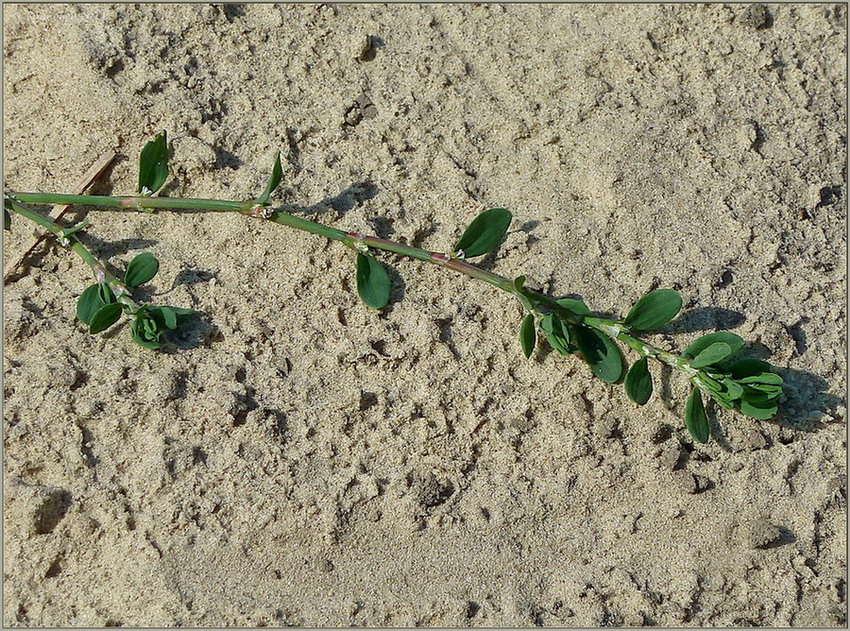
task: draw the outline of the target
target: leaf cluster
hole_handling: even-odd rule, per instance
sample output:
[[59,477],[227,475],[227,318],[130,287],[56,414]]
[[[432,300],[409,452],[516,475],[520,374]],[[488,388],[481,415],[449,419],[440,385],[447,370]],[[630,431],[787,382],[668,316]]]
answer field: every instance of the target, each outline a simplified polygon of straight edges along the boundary
[[692,378],[693,387],[686,411],[686,423],[693,436],[701,443],[708,439],[708,422],[703,408],[701,391],[705,393],[722,408],[730,410],[737,409],[745,415],[758,419],[770,419],[777,413],[780,399],[783,393],[783,379],[769,363],[757,359],[737,357],[744,344],[740,337],[730,332],[722,331],[702,336],[685,349],[682,356],[689,359],[691,368],[699,368],[699,373]]
[[[683,369],[693,369],[691,380],[693,387],[686,406],[685,425],[697,442],[706,442],[709,436],[709,426],[701,392],[705,393],[724,409],[737,409],[746,415],[759,419],[772,418],[778,410],[778,401],[782,394],[782,379],[767,362],[749,358],[737,358],[745,343],[740,337],[730,332],[722,331],[702,336],[687,347],[681,355]],[[623,376],[625,365],[618,348],[610,338],[584,322],[591,312],[584,302],[574,299],[557,300],[557,308],[547,309],[539,319],[539,327],[552,349],[563,355],[577,355],[585,361],[596,376],[608,383],[618,382]],[[659,288],[638,300],[619,324],[624,332],[647,331],[660,328],[676,317],[682,306],[682,300],[677,291]],[[627,396],[640,406],[646,404],[653,393],[653,381],[648,365],[648,356],[642,356],[626,371],[623,381]],[[520,330],[520,341],[524,355],[529,358],[536,343],[535,316],[537,311],[523,293],[523,303],[530,312],[523,319]],[[517,291],[522,291],[522,279],[517,279]]]
[[[165,331],[176,329],[184,318],[196,313],[192,310],[178,307],[145,305],[134,309],[132,301],[121,301],[109,283],[104,282],[90,285],[83,291],[78,300],[76,309],[77,317],[89,327],[89,332],[94,334],[102,332],[113,326],[120,318],[123,312],[131,316],[130,330],[132,339],[141,346],[152,349],[160,349],[162,336]],[[143,253],[136,256],[129,264],[123,277],[123,287],[137,287],[151,280],[158,273],[159,263],[151,253]]]

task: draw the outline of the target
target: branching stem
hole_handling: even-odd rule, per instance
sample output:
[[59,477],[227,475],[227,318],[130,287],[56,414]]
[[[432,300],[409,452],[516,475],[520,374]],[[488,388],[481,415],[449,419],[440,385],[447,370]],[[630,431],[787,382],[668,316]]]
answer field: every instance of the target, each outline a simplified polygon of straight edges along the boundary
[[[606,318],[586,316],[580,319],[553,299],[528,288],[517,289],[512,280],[448,255],[377,237],[344,231],[284,212],[272,212],[266,219],[283,225],[338,241],[357,252],[363,247],[389,252],[441,266],[489,284],[515,296],[523,296],[529,300],[536,312],[555,311],[565,321],[585,324],[626,345],[641,355],[652,358],[685,373],[690,379],[700,373],[685,358],[671,353],[631,335],[626,327],[620,323]],[[198,210],[214,212],[232,212],[257,217],[255,201],[244,202],[193,198],[172,198],[162,197],[74,195],[42,193],[13,193],[6,196],[23,203],[80,205],[108,209],[153,210],[160,209],[183,210]],[[88,252],[75,238],[70,246],[91,266],[97,276],[102,275],[110,285],[118,289],[115,293],[128,301],[126,289],[115,277],[106,272],[105,266]],[[63,229],[43,216],[12,202],[12,210],[42,225],[61,238]]]
[[30,220],[46,229],[55,236],[59,243],[75,252],[93,270],[96,282],[108,284],[112,290],[117,300],[128,307],[131,313],[139,309],[139,305],[132,300],[130,291],[123,282],[108,271],[106,264],[90,252],[78,239],[75,234],[65,235],[65,229],[50,219],[30,209],[15,202],[16,197],[7,195],[5,201],[5,208],[14,212]]

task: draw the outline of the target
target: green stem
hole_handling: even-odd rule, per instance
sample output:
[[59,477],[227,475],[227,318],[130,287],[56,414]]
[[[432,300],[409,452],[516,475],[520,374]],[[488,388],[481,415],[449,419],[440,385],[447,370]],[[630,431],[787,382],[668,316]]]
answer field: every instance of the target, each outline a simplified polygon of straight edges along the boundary
[[249,212],[255,202],[237,202],[220,200],[193,198],[178,198],[135,196],[113,196],[79,195],[44,193],[15,193],[6,194],[15,200],[23,203],[40,204],[53,204],[76,205],[137,210],[159,209],[204,210],[223,212]]
[[[517,290],[512,280],[442,253],[430,251],[385,239],[353,232],[347,232],[284,212],[275,212],[253,201],[244,202],[193,198],[169,198],[165,197],[72,195],[41,193],[11,193],[6,197],[27,203],[83,205],[101,208],[111,208],[135,210],[162,209],[185,210],[202,210],[216,212],[234,212],[255,217],[262,217],[283,225],[338,241],[355,250],[365,247],[390,252],[441,266],[489,284],[515,296],[525,296],[536,310],[541,307],[557,312],[562,319],[577,324],[583,323],[624,344],[643,356],[650,357],[685,373],[691,378],[700,373],[691,367],[687,360],[632,336],[625,326],[615,321],[599,317],[578,317],[549,297],[527,288]],[[53,223],[28,210],[26,216],[50,229],[44,222]]]
[[268,208],[251,201],[244,202],[193,198],[174,198],[160,197],[75,195],[44,193],[24,193],[14,192],[7,196],[17,201],[25,203],[80,205],[104,208],[137,210],[160,209],[187,210],[202,210],[216,212],[234,212],[256,217],[263,217],[280,224],[338,241],[353,249],[359,249],[358,244],[433,263],[448,268],[493,285],[511,293],[515,293],[511,281],[458,259],[451,259],[446,255],[383,239],[337,229],[289,213],[271,212]]
[[50,219],[32,210],[18,204],[7,196],[4,204],[6,209],[10,210],[30,220],[46,229],[55,236],[59,243],[75,252],[80,258],[90,266],[98,283],[105,283],[109,285],[118,301],[127,306],[131,312],[138,310],[139,306],[131,297],[130,291],[123,282],[108,271],[106,264],[95,256],[73,235],[66,235],[62,227]]

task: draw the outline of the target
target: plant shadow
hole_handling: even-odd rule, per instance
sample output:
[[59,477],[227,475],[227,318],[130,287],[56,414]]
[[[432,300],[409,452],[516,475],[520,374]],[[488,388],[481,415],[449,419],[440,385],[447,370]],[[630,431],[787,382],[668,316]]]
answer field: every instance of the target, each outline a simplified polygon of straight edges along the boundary
[[746,319],[744,315],[737,311],[716,307],[699,307],[685,312],[661,329],[660,332],[673,334],[686,333],[709,330],[725,330],[737,327],[744,323]]
[[219,328],[207,320],[204,313],[198,312],[181,322],[177,329],[166,331],[164,338],[165,343],[160,350],[167,354],[172,354],[176,352],[195,349],[201,347],[209,347],[213,344],[224,339]]
[[281,212],[304,215],[314,215],[332,210],[336,212],[338,218],[367,201],[377,196],[379,192],[378,186],[368,179],[351,185],[336,195],[327,197],[315,204],[305,206],[301,205],[284,205],[274,210]]
[[396,304],[402,301],[406,294],[406,286],[403,278],[398,271],[396,267],[383,260],[381,262],[387,272],[390,282],[390,297],[388,305],[380,310],[379,318],[383,319],[392,313]]

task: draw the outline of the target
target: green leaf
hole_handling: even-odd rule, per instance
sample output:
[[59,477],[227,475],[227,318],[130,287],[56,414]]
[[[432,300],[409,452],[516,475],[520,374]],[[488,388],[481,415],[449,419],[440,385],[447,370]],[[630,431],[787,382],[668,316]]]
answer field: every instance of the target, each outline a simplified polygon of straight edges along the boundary
[[[778,385],[760,384],[750,384],[751,392],[762,394],[771,399],[775,399],[783,394],[782,386]],[[752,400],[754,394],[749,394],[745,398],[748,400]]]
[[570,355],[578,350],[571,343],[572,336],[569,326],[554,314],[546,314],[541,321],[541,327],[547,334],[547,340],[552,348],[557,351],[562,355]]
[[78,298],[76,312],[78,319],[88,325],[91,321],[92,316],[105,304],[101,299],[99,293],[99,288],[98,284],[94,284],[87,287]]
[[169,308],[173,310],[179,316],[177,317],[184,316],[190,316],[195,314],[199,312],[189,308],[185,308],[170,306]]
[[115,296],[109,284],[105,283],[98,284],[98,289],[99,295],[104,304],[109,304],[117,301]]
[[547,334],[547,341],[551,347],[562,355],[566,356],[572,354],[578,350],[568,343],[561,337],[550,333],[551,334]]
[[159,311],[162,315],[165,325],[169,329],[175,329],[177,326],[177,315],[174,310],[167,306],[159,307]]
[[389,300],[390,292],[390,282],[386,270],[382,264],[372,257],[358,252],[356,268],[356,277],[358,293],[365,304],[370,307],[380,309],[386,306]]
[[626,375],[624,382],[625,390],[630,399],[639,405],[644,405],[649,399],[653,390],[653,385],[651,375],[648,369],[646,357],[643,357],[631,366]]
[[168,176],[168,157],[167,136],[164,130],[154,140],[147,143],[142,150],[140,156],[138,191],[140,195],[149,196],[157,192],[165,182]]
[[11,230],[11,216],[9,212],[9,211],[4,208],[4,230],[8,230],[7,231]]
[[194,310],[170,306],[162,306],[154,307],[146,306],[145,308],[157,323],[160,329],[164,328],[171,329],[176,329],[181,321],[185,318],[196,313]]
[[147,310],[143,311],[139,311],[131,323],[131,336],[134,341],[143,347],[156,350],[161,347],[160,339],[163,332],[161,328]]
[[682,307],[682,299],[678,292],[670,289],[658,289],[643,296],[631,309],[623,322],[626,325],[635,330],[651,330],[659,328],[674,318]]
[[751,405],[758,407],[769,407],[775,405],[781,392],[776,392],[770,393],[748,389],[740,400],[745,401]]
[[735,402],[726,395],[716,394],[711,397],[716,403],[722,407],[727,410],[733,410],[735,407]]
[[726,342],[715,342],[704,349],[690,362],[691,368],[701,368],[716,364],[731,356],[733,352],[731,347]]
[[596,330],[583,326],[577,326],[573,330],[577,345],[585,360],[590,366],[593,373],[607,383],[613,383],[619,380],[623,371],[623,363],[618,349],[609,338]]
[[114,294],[108,285],[104,284],[94,284],[87,287],[78,298],[76,311],[78,319],[90,326],[93,317],[97,312],[105,306],[115,302]]
[[765,372],[770,372],[772,366],[768,363],[760,360],[749,358],[744,358],[736,361],[727,369],[731,372],[731,376],[735,379],[756,375]]
[[590,314],[590,310],[584,302],[578,299],[565,298],[563,299],[557,300],[557,303],[575,315],[581,316]]
[[698,388],[694,387],[691,392],[686,405],[685,420],[686,426],[690,434],[697,442],[702,443],[707,442],[709,435],[709,426],[700,391]]
[[770,372],[766,372],[759,374],[739,379],[739,383],[764,384],[773,384],[780,385],[784,383],[783,378],[778,374]]
[[522,275],[514,279],[513,282],[514,288],[517,292],[521,292],[523,290],[526,278],[526,276]]
[[727,392],[730,399],[735,400],[740,399],[743,395],[744,390],[742,386],[735,381],[727,378],[723,382]]
[[706,388],[713,392],[720,393],[724,392],[724,389],[720,382],[710,377],[705,375],[700,375],[699,379]]
[[725,331],[720,331],[702,336],[689,345],[682,354],[689,358],[693,358],[697,356],[705,349],[715,343],[722,342],[728,345],[731,349],[733,354],[739,351],[743,346],[744,342],[742,338],[736,334]]
[[778,410],[778,405],[773,405],[769,407],[759,407],[752,404],[745,400],[741,402],[739,409],[742,413],[750,417],[758,419],[765,420],[772,418]]
[[159,267],[159,262],[152,253],[145,252],[138,255],[132,260],[128,266],[124,276],[124,283],[130,287],[136,287],[152,279],[158,271]]
[[120,303],[112,303],[104,306],[93,315],[89,324],[91,333],[99,333],[113,325],[120,318],[123,308]]
[[530,358],[536,343],[536,334],[535,319],[533,314],[529,313],[525,317],[522,322],[520,330],[520,341],[523,352],[526,358]]
[[272,173],[263,194],[255,200],[257,204],[266,205],[272,193],[278,186],[282,178],[282,171],[280,159],[280,154],[278,151]]
[[453,249],[454,253],[461,254],[466,258],[479,256],[487,253],[497,248],[502,241],[512,219],[512,214],[505,208],[494,208],[485,211],[478,215],[471,223]]

